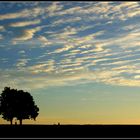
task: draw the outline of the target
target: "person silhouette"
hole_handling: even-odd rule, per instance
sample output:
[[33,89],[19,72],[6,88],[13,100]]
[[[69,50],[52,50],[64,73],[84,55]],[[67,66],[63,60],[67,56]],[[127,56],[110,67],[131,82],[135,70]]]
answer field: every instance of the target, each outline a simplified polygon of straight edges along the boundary
[[17,125],[17,119],[15,119],[15,125]]

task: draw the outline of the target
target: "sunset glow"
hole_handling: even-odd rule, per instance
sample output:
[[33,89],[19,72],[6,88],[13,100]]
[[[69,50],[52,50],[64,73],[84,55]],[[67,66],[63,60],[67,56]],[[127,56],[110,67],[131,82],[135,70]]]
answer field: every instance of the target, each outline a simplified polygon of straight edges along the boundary
[[[140,22],[140,2],[105,2],[55,1],[21,2],[4,2],[0,2],[0,91],[2,92],[5,86],[24,90],[31,93],[40,109],[36,122],[29,120],[24,120],[23,123],[44,124],[56,124],[59,122],[63,124],[140,124]],[[8,123],[1,118],[0,123]]]

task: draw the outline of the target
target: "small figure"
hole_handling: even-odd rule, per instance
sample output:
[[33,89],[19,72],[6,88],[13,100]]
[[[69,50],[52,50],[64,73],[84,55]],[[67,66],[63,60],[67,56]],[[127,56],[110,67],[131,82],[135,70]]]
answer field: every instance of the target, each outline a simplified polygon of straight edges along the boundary
[[59,125],[60,125],[59,121],[58,124]]
[[17,125],[17,120],[15,120],[15,125]]

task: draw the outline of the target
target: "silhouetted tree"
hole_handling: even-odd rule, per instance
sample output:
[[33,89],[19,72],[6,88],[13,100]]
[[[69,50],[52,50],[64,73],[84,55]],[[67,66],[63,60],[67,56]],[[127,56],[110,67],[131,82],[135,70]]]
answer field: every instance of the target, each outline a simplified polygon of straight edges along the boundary
[[17,91],[18,90],[10,89],[9,87],[5,87],[4,91],[2,92],[1,96],[0,100],[1,98],[0,103],[0,113],[2,116],[2,118],[6,120],[11,122],[11,126],[12,125],[12,121],[14,117],[14,109],[13,104],[14,106],[14,99],[15,101],[14,96]]
[[2,118],[6,120],[11,122],[11,126],[12,125],[12,121],[14,117],[16,117],[18,121],[19,119],[21,126],[22,124],[22,120],[25,119],[33,119],[35,120],[38,115],[39,109],[35,103],[32,96],[28,92],[24,92],[23,90],[10,89],[10,87],[5,87],[4,90],[1,95],[0,102],[0,113],[2,116]]

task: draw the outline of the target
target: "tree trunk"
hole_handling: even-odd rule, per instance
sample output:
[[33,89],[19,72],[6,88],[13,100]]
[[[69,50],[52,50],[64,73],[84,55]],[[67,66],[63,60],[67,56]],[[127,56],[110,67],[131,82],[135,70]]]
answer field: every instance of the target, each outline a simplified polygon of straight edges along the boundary
[[11,118],[10,123],[12,126],[12,120]]
[[20,121],[20,125],[22,125],[22,119],[18,120]]

